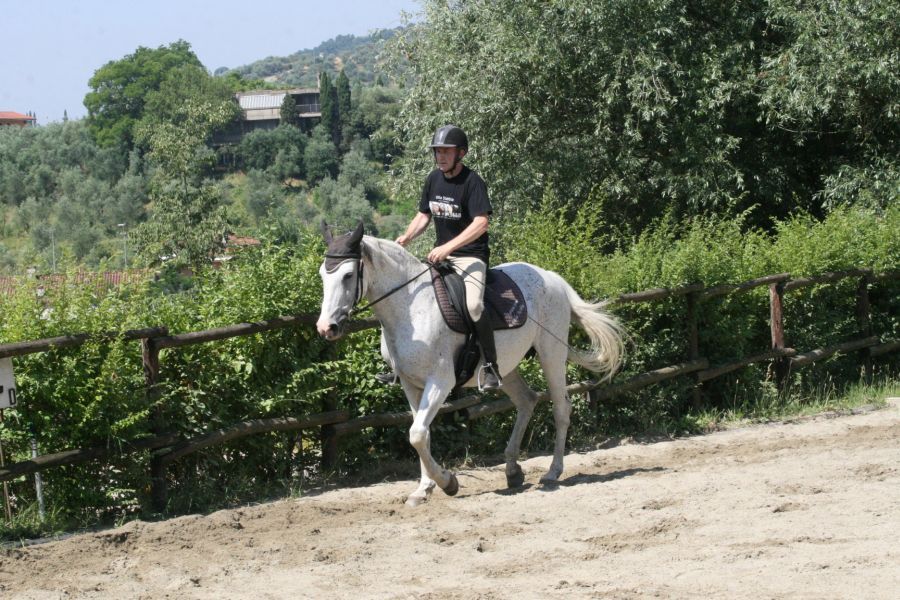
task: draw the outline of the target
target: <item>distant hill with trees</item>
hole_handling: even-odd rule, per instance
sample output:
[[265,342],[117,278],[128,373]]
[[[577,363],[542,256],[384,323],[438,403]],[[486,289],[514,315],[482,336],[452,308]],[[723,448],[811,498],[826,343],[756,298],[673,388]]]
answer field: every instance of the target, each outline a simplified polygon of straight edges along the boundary
[[316,87],[318,74],[324,72],[336,80],[342,70],[351,81],[367,85],[378,83],[386,84],[387,72],[384,50],[386,43],[397,35],[399,29],[380,30],[368,36],[340,35],[311,49],[305,49],[284,57],[271,56],[253,63],[231,69],[223,67],[216,70],[215,75],[237,74],[246,80],[259,80],[282,87]]

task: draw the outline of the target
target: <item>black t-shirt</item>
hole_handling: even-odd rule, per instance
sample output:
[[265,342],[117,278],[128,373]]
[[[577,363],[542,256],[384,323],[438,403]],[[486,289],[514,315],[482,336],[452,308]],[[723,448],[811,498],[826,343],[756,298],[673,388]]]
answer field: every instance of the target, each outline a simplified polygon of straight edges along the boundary
[[[426,180],[419,205],[419,211],[431,215],[435,223],[436,235],[436,246],[447,242],[456,237],[470,225],[476,216],[492,214],[492,208],[488,198],[486,185],[479,175],[464,165],[460,173],[448,180],[441,171],[436,169],[430,173]],[[481,237],[451,253],[455,256],[474,256],[488,263],[490,254],[488,233],[486,231]]]

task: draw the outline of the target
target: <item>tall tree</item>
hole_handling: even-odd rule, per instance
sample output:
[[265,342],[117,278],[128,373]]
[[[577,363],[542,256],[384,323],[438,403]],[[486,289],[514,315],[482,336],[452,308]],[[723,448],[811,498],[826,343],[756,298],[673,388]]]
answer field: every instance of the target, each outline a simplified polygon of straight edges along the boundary
[[134,53],[116,61],[111,61],[96,71],[88,83],[92,91],[85,96],[84,103],[88,111],[87,119],[95,138],[99,144],[107,146],[119,144],[132,145],[134,124],[141,118],[147,96],[150,92],[158,90],[169,71],[183,65],[193,65],[202,68],[202,64],[192,50],[189,43],[180,40],[172,44],[154,49],[139,47]]
[[281,105],[280,114],[281,124],[288,125],[296,127],[300,127],[300,119],[297,104],[293,97],[290,93],[286,93]]
[[339,112],[340,121],[342,129],[348,126],[352,121],[351,85],[348,78],[342,68],[335,84],[337,95],[337,101]]
[[192,99],[182,106],[176,119],[167,122],[143,124],[135,134],[151,149],[147,157],[156,166],[150,188],[152,207],[148,220],[139,227],[136,234],[145,260],[153,265],[168,258],[174,266],[188,265],[196,268],[208,262],[214,252],[221,247],[225,226],[225,215],[221,203],[221,188],[205,176],[215,160],[215,153],[206,145],[211,133],[233,119],[233,103],[229,101],[215,103],[208,100]]
[[336,88],[327,73],[323,71],[320,77],[319,91],[320,95],[320,102],[322,119],[321,123],[323,127],[329,134],[335,146],[339,146],[341,139],[341,126],[339,102]]

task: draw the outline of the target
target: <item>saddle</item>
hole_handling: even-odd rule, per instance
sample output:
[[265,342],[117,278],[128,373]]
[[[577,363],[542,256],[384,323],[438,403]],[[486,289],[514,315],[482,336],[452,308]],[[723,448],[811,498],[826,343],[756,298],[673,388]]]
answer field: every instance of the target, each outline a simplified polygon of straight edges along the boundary
[[[450,329],[466,336],[463,345],[457,353],[455,364],[456,386],[458,387],[470,379],[478,366],[481,356],[472,320],[468,312],[463,278],[456,272],[447,261],[429,269],[436,300],[443,318]],[[520,288],[507,274],[500,269],[493,268],[487,270],[484,300],[484,309],[483,318],[487,317],[493,330],[512,329],[520,327],[527,321],[527,306]]]

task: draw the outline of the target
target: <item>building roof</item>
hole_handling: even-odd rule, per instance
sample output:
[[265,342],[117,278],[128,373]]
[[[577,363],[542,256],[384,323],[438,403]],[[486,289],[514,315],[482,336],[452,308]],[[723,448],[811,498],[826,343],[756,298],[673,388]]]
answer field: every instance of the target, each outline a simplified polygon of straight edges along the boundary
[[[151,279],[154,275],[149,269],[131,269],[127,271],[95,272],[78,272],[70,274],[56,273],[35,276],[38,289],[58,288],[66,284],[84,287],[94,287],[98,292],[102,292],[109,288],[138,283]],[[28,282],[29,278],[24,276],[0,276],[0,294],[7,295],[12,295],[17,288]]]
[[236,96],[242,110],[267,109],[280,108],[285,96],[289,93],[293,95],[304,94],[316,94],[320,92],[317,88],[297,88],[286,90],[261,90],[237,93]]
[[0,120],[24,120],[33,121],[37,119],[31,116],[12,111],[0,111]]

